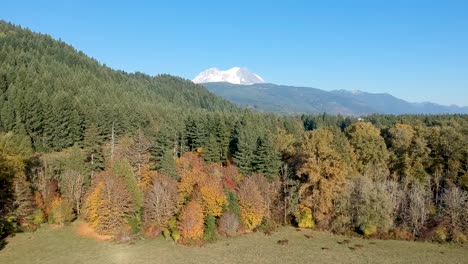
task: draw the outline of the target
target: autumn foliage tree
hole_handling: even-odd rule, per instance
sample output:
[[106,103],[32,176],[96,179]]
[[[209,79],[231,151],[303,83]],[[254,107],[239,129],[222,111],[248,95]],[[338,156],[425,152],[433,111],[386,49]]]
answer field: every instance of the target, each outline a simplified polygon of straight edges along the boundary
[[134,197],[123,180],[108,170],[104,171],[96,176],[88,193],[84,208],[85,208],[85,217],[91,227],[95,229],[98,233],[106,235],[114,235],[129,228],[128,223],[129,219],[132,215],[134,213],[135,205]]
[[357,122],[347,128],[346,133],[350,143],[353,147],[357,160],[357,168],[360,173],[364,174],[367,168],[371,166],[375,166],[386,167],[389,156],[383,137],[380,134],[380,130],[371,123],[369,122]]
[[226,195],[223,188],[222,175],[217,165],[213,165],[209,168],[212,170],[207,172],[211,175],[199,183],[199,190],[205,215],[210,215],[216,217],[220,216],[222,214],[223,208],[227,201]]
[[144,211],[143,216],[143,223],[146,228],[154,228],[159,229],[166,227],[168,221],[178,210],[178,203],[179,197],[178,195],[177,182],[173,179],[165,175],[160,174],[153,176],[152,180],[145,192],[144,197],[144,202],[143,207]]
[[243,181],[239,187],[238,192],[238,196],[240,211],[240,219],[243,225],[250,230],[252,230],[262,223],[262,221],[265,214],[265,202],[261,192],[254,178],[248,177]]
[[185,241],[199,240],[203,237],[204,227],[204,218],[202,206],[196,201],[191,201],[183,207],[179,216],[178,228],[182,237]]
[[177,169],[181,179],[178,186],[181,199],[184,200],[189,198],[199,186],[201,182],[205,182],[208,177],[207,173],[204,170],[204,163],[202,158],[197,154],[192,152],[188,152],[181,157],[177,161]]
[[297,173],[302,177],[306,177],[307,182],[300,187],[300,194],[302,198],[301,205],[312,208],[314,218],[320,222],[322,221],[326,225],[330,218],[333,201],[336,196],[342,189],[348,175],[351,171],[350,165],[345,160],[342,155],[350,151],[350,147],[345,140],[342,146],[336,144],[343,141],[338,140],[341,135],[337,134],[326,128],[320,128],[306,134],[304,138],[300,149],[303,161]]
[[194,153],[187,153],[177,161],[178,167],[181,174],[181,180],[179,184],[179,192],[182,200],[186,200],[190,198],[198,200],[202,206],[204,214],[216,217],[221,215],[223,207],[226,203],[227,199],[223,189],[222,176],[221,170],[216,166],[207,166],[199,155]]

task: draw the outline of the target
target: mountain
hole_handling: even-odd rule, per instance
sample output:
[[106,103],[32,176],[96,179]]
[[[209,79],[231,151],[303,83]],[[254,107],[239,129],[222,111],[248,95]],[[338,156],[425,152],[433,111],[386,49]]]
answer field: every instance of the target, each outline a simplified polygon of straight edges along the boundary
[[286,114],[321,113],[339,114],[357,116],[375,113],[384,114],[430,114],[453,113],[468,113],[468,107],[449,106],[445,106],[432,103],[411,103],[395,97],[389,94],[376,94],[357,91],[348,91],[344,90],[326,91],[315,88],[278,85],[266,83],[246,85],[239,85],[223,82],[216,83],[205,83],[203,84],[208,90],[233,102],[240,106],[253,108],[259,111]]
[[202,83],[221,82],[225,82],[234,84],[247,85],[258,83],[264,83],[264,80],[258,75],[254,73],[249,72],[246,68],[234,67],[233,68],[223,71],[216,68],[211,68],[204,71],[194,78],[193,81],[195,83]]
[[445,105],[441,105],[429,102],[419,103],[412,103],[398,98],[387,93],[369,93],[360,91],[334,90],[332,93],[343,96],[351,100],[357,100],[365,103],[377,113],[390,114],[445,114],[468,113],[468,107],[461,107],[454,105],[447,106]]

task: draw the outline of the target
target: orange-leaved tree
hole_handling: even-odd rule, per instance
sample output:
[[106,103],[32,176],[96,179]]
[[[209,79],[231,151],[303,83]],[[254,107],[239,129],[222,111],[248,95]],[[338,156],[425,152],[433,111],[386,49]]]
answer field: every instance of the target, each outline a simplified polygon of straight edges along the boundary
[[200,204],[196,201],[191,201],[183,207],[181,212],[179,216],[178,228],[183,239],[187,241],[194,240],[198,240],[203,237],[204,227],[204,219],[203,210]]
[[202,158],[197,154],[192,152],[188,152],[181,157],[177,161],[177,168],[178,172],[181,177],[181,180],[178,186],[180,195],[181,201],[184,201],[190,197],[199,186],[201,182],[205,182],[208,176],[204,169],[204,162]]
[[177,161],[178,169],[181,175],[181,180],[178,186],[181,200],[183,202],[189,199],[196,199],[201,205],[205,214],[205,215],[220,216],[222,212],[223,207],[226,203],[227,199],[223,189],[222,178],[222,174],[219,168],[214,165],[210,166],[206,166],[202,158],[197,153],[187,153]]

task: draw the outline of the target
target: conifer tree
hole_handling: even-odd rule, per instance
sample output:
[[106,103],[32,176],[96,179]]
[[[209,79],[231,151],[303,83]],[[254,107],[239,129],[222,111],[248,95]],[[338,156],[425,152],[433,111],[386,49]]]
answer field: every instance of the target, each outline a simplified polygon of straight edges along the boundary
[[253,171],[252,164],[255,146],[249,143],[247,139],[247,136],[245,134],[240,136],[239,135],[236,146],[237,150],[234,155],[234,161],[240,172],[244,174],[248,174],[252,172]]
[[261,173],[272,179],[278,175],[281,164],[281,160],[279,154],[275,149],[268,137],[263,136],[257,139],[257,144],[256,149],[254,153],[253,168],[254,172]]

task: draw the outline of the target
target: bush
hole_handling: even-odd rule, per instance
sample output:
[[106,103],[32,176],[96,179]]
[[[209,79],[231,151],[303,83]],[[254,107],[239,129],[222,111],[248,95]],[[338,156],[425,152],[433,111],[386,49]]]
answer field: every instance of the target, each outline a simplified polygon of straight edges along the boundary
[[33,224],[38,225],[39,225],[45,222],[45,217],[43,211],[41,209],[37,209],[33,212],[32,219]]
[[136,214],[129,219],[129,223],[131,230],[132,233],[134,234],[138,234],[140,231],[141,222],[141,218],[140,214]]
[[172,232],[176,230],[177,230],[177,219],[174,217],[170,219],[169,220],[167,225],[169,230]]
[[228,236],[232,236],[236,234],[238,230],[240,225],[238,216],[232,212],[228,211],[226,211],[221,217],[218,223],[218,232],[223,235]]
[[178,230],[174,230],[171,234],[172,239],[176,242],[178,242],[181,236],[179,231]]
[[166,240],[172,239],[171,238],[171,232],[168,228],[164,228],[162,232],[162,233]]
[[301,228],[313,228],[315,224],[313,220],[311,208],[303,207],[298,214],[296,218],[298,225]]
[[410,240],[414,240],[414,235],[410,232],[406,230],[401,228],[398,228],[393,231],[393,237],[396,239],[410,241]]
[[376,233],[377,231],[377,226],[375,225],[370,224],[366,224],[362,226],[361,225],[360,229],[364,235],[364,236],[368,237]]
[[68,202],[60,197],[55,199],[52,203],[49,214],[48,221],[51,224],[64,224],[64,223],[72,221],[75,217],[72,207],[69,202]]
[[216,240],[217,236],[216,221],[215,217],[211,215],[208,215],[205,220],[204,239],[206,241],[212,241]]
[[457,242],[455,243],[463,244],[467,242],[467,238],[466,235],[459,231],[454,231],[452,235],[452,241]]
[[437,226],[434,232],[434,236],[435,240],[439,242],[443,242],[447,241],[448,237],[447,232],[447,228],[442,226]]

